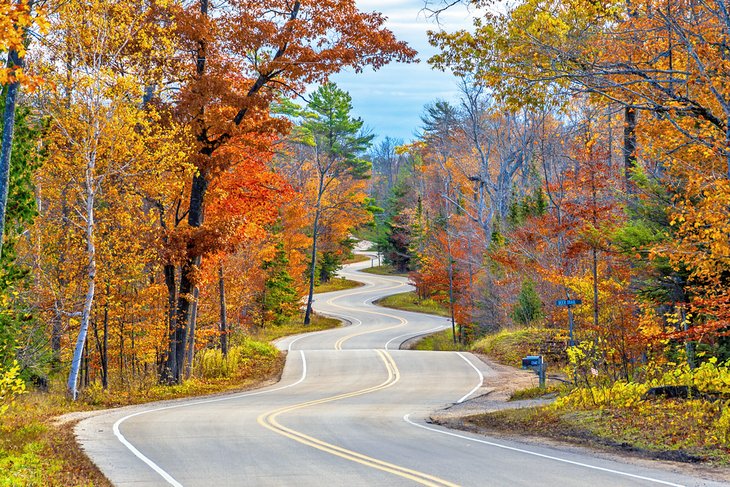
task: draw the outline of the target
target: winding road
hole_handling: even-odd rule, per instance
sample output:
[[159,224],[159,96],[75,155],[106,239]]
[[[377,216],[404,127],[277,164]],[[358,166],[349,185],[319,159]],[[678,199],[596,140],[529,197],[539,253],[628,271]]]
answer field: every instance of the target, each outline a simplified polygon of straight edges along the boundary
[[444,318],[381,308],[371,303],[378,298],[411,289],[404,278],[379,276],[357,272],[371,262],[348,265],[340,275],[364,283],[363,287],[315,296],[316,311],[346,319],[350,326],[282,339],[276,345],[289,353],[280,383],[254,391],[216,397],[168,402],[107,411],[79,422],[75,431],[86,452],[116,486],[386,486],[415,485],[438,486],[619,486],[628,485],[710,486],[722,484],[689,477],[668,470],[603,459],[588,451],[528,444],[449,430],[425,422],[430,412],[479,395],[484,378],[494,374],[487,365],[469,353],[403,351],[398,346],[408,338],[450,326]]

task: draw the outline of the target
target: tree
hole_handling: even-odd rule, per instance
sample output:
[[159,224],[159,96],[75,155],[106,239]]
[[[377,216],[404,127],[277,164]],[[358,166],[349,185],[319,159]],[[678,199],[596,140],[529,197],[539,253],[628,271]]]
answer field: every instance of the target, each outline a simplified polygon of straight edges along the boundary
[[[132,258],[121,265],[139,269],[145,265],[137,252],[129,252],[142,238],[128,240],[123,245],[114,237],[121,237],[126,217],[136,211],[142,212],[140,191],[149,185],[159,183],[152,175],[161,173],[186,152],[171,140],[177,133],[158,130],[159,113],[142,102],[146,58],[162,54],[149,42],[157,32],[153,16],[157,6],[153,2],[144,8],[102,0],[67,2],[56,11],[53,34],[46,42],[56,41],[53,46],[61,46],[66,63],[49,74],[52,82],[61,88],[44,90],[39,101],[50,120],[47,137],[49,158],[45,171],[52,172],[52,185],[60,192],[63,219],[55,224],[66,227],[78,274],[69,310],[60,311],[79,327],[67,385],[71,398],[77,399],[80,370],[89,331],[96,312],[97,283],[105,268],[121,264],[118,252]],[[55,67],[57,51],[49,50],[43,60]],[[112,300],[106,291],[106,302]],[[105,364],[108,357],[101,352]]]
[[[32,11],[34,0],[1,0],[0,6],[0,52],[7,51],[7,60],[6,67],[0,69],[0,86],[2,86],[3,105],[2,136],[0,140],[0,257],[2,253],[4,238],[4,229],[6,218],[11,158],[15,125],[16,108],[21,81],[29,79],[23,73],[25,53],[29,39],[27,32],[34,22]],[[45,21],[41,16],[36,19],[42,30],[45,30]]]
[[314,205],[315,212],[312,227],[312,245],[311,252],[309,290],[304,321],[305,325],[310,323],[316,271],[318,244],[323,216],[335,209],[341,208],[342,199],[347,193],[340,193],[338,198],[328,202],[326,198],[336,184],[341,184],[347,179],[362,179],[368,177],[372,165],[362,157],[374,136],[361,133],[363,120],[353,118],[350,114],[352,109],[351,97],[332,83],[326,83],[313,94],[310,102],[300,114],[303,118],[298,139],[312,148],[316,182],[315,200]]
[[535,284],[531,279],[526,279],[523,283],[515,304],[512,309],[511,318],[517,323],[524,325],[529,325],[544,317],[541,300],[535,289]]
[[[19,331],[20,322],[30,320],[27,310],[30,304],[21,299],[11,297],[9,291],[16,288],[28,274],[30,269],[29,265],[22,265],[16,262],[18,244],[22,234],[31,226],[37,213],[34,191],[33,172],[38,168],[42,155],[38,149],[41,130],[30,121],[30,111],[27,106],[22,105],[17,108],[9,177],[6,222],[4,236],[4,251],[0,257],[0,331],[0,364],[4,364],[15,355],[15,336]],[[0,112],[4,105],[0,99]],[[31,364],[21,363],[25,368]]]
[[[325,81],[329,75],[347,66],[359,71],[368,66],[378,68],[393,60],[410,61],[416,53],[404,43],[397,41],[392,33],[383,27],[385,20],[381,14],[359,12],[354,1],[327,0],[314,2],[279,0],[263,3],[251,0],[233,0],[214,5],[202,0],[184,9],[177,17],[183,50],[192,53],[178,102],[179,118],[187,123],[197,152],[191,161],[197,170],[191,182],[186,213],[187,227],[194,230],[203,227],[207,191],[211,183],[237,162],[226,149],[232,145],[251,146],[251,135],[282,132],[287,128],[283,120],[269,117],[268,107],[282,90],[289,94],[301,92],[309,84]],[[176,313],[170,319],[171,327],[164,381],[175,383],[180,381],[196,271],[201,265],[203,254],[192,237],[186,247],[186,258],[182,265],[177,292],[170,292],[171,299],[177,296]],[[191,232],[193,236],[202,237],[203,232]]]
[[276,325],[282,324],[297,312],[300,298],[294,286],[294,281],[287,268],[289,263],[283,243],[279,241],[275,248],[275,252],[271,260],[264,260],[262,270],[267,274],[262,299],[262,310],[263,320],[272,322]]

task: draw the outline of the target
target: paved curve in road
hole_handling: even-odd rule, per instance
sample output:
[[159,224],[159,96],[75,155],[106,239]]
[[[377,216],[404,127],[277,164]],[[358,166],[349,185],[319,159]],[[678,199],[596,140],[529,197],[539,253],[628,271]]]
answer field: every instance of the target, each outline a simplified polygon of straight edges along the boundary
[[282,339],[277,346],[290,352],[280,383],[255,391],[215,397],[153,404],[109,411],[80,422],[75,431],[86,452],[116,486],[385,486],[416,485],[439,486],[599,486],[722,485],[667,471],[602,459],[586,452],[527,444],[448,430],[427,423],[424,418],[432,411],[479,394],[483,379],[493,373],[488,366],[469,353],[401,351],[398,346],[410,337],[449,326],[443,318],[376,307],[371,302],[380,297],[411,289],[405,279],[357,273],[370,262],[349,265],[341,274],[364,283],[363,287],[316,296],[315,307],[319,312],[342,317],[351,323],[346,327]]

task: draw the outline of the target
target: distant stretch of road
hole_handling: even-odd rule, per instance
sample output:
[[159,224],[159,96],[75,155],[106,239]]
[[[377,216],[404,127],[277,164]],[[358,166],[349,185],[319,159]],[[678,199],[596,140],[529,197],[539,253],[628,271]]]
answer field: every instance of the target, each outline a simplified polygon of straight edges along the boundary
[[289,352],[282,380],[276,385],[250,392],[113,410],[80,422],[75,431],[88,454],[116,486],[396,486],[405,485],[450,486],[639,486],[722,485],[663,470],[602,459],[587,451],[522,443],[449,430],[425,422],[430,412],[479,395],[483,380],[494,372],[471,353],[401,351],[398,346],[408,338],[450,326],[445,318],[381,308],[371,303],[378,298],[412,289],[404,278],[379,276],[357,272],[371,262],[348,265],[341,275],[365,283],[359,288],[316,296],[315,309],[321,313],[341,317],[350,323],[343,328],[282,339],[277,346]]

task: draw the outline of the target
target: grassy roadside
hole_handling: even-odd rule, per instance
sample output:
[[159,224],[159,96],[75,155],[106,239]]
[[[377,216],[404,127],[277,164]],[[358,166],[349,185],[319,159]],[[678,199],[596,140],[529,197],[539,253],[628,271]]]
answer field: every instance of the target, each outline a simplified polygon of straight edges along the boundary
[[[554,385],[543,391],[534,387],[514,392],[510,400],[532,399],[548,394],[559,397],[554,404],[537,408],[511,409],[471,416],[450,422],[448,426],[489,433],[497,432],[514,435],[538,436],[646,458],[705,464],[713,468],[730,466],[730,415],[725,384],[730,384],[730,374],[720,365],[707,363],[694,370],[685,370],[680,367],[651,381],[632,383],[595,380],[591,387],[575,387],[571,384]],[[515,366],[521,356],[530,353],[544,354],[551,365],[547,373],[554,373],[567,366],[564,354],[556,344],[563,339],[560,331],[536,328],[509,330],[486,336],[472,345],[472,350],[487,355],[499,362]],[[646,397],[645,393],[651,385],[687,384],[700,390],[696,397],[684,398]]]
[[616,409],[586,410],[561,410],[550,406],[535,408],[511,409],[466,417],[448,426],[486,433],[497,432],[513,435],[539,436],[578,445],[594,447],[648,458],[693,463],[706,463],[712,466],[730,466],[730,450],[706,432],[705,418],[693,419],[684,414],[678,414],[677,408],[687,410],[677,401],[660,400],[651,404],[646,413]]
[[548,365],[548,373],[553,372],[567,365],[567,357],[565,353],[565,346],[567,339],[561,330],[531,327],[512,330],[502,330],[496,333],[486,335],[472,344],[471,348],[474,352],[481,353],[502,364],[515,367],[521,364],[521,358],[530,355],[543,355]]
[[375,301],[374,304],[385,307],[395,309],[432,314],[449,318],[450,314],[448,307],[432,299],[426,299],[420,300],[415,292],[406,292],[392,295]]
[[109,482],[83,452],[75,440],[73,430],[76,420],[60,424],[54,419],[66,413],[88,411],[155,401],[253,389],[268,381],[275,380],[282,374],[285,356],[267,342],[288,335],[333,328],[340,325],[339,320],[315,315],[309,327],[302,326],[301,317],[297,316],[284,325],[258,330],[254,335],[235,342],[225,364],[219,351],[212,350],[197,354],[195,365],[196,376],[177,386],[167,387],[158,385],[153,377],[141,378],[129,385],[113,384],[107,392],[93,386],[84,390],[78,402],[71,402],[65,398],[65,384],[62,376],[53,378],[48,392],[31,391],[18,397],[17,401],[4,415],[0,415],[0,486],[111,486]]
[[342,263],[346,265],[350,264],[368,261],[372,260],[370,256],[359,254],[354,254],[354,255],[351,259],[347,259]]
[[361,272],[378,275],[408,277],[408,273],[398,273],[393,266],[386,264],[378,266],[370,267],[361,270]]
[[426,336],[418,340],[411,348],[413,350],[438,351],[463,351],[468,349],[463,345],[458,343],[454,343],[453,338],[452,330],[448,329],[441,332]]
[[314,291],[316,293],[324,293],[347,290],[363,286],[363,284],[359,282],[346,279],[342,278],[332,278],[329,282],[325,283],[315,286]]
[[293,318],[287,323],[277,326],[272,326],[264,328],[258,328],[250,334],[252,337],[259,341],[266,342],[270,342],[283,337],[308,332],[312,332],[335,328],[341,325],[341,321],[336,319],[314,314],[313,315],[309,326],[303,325],[303,315],[299,315]]

